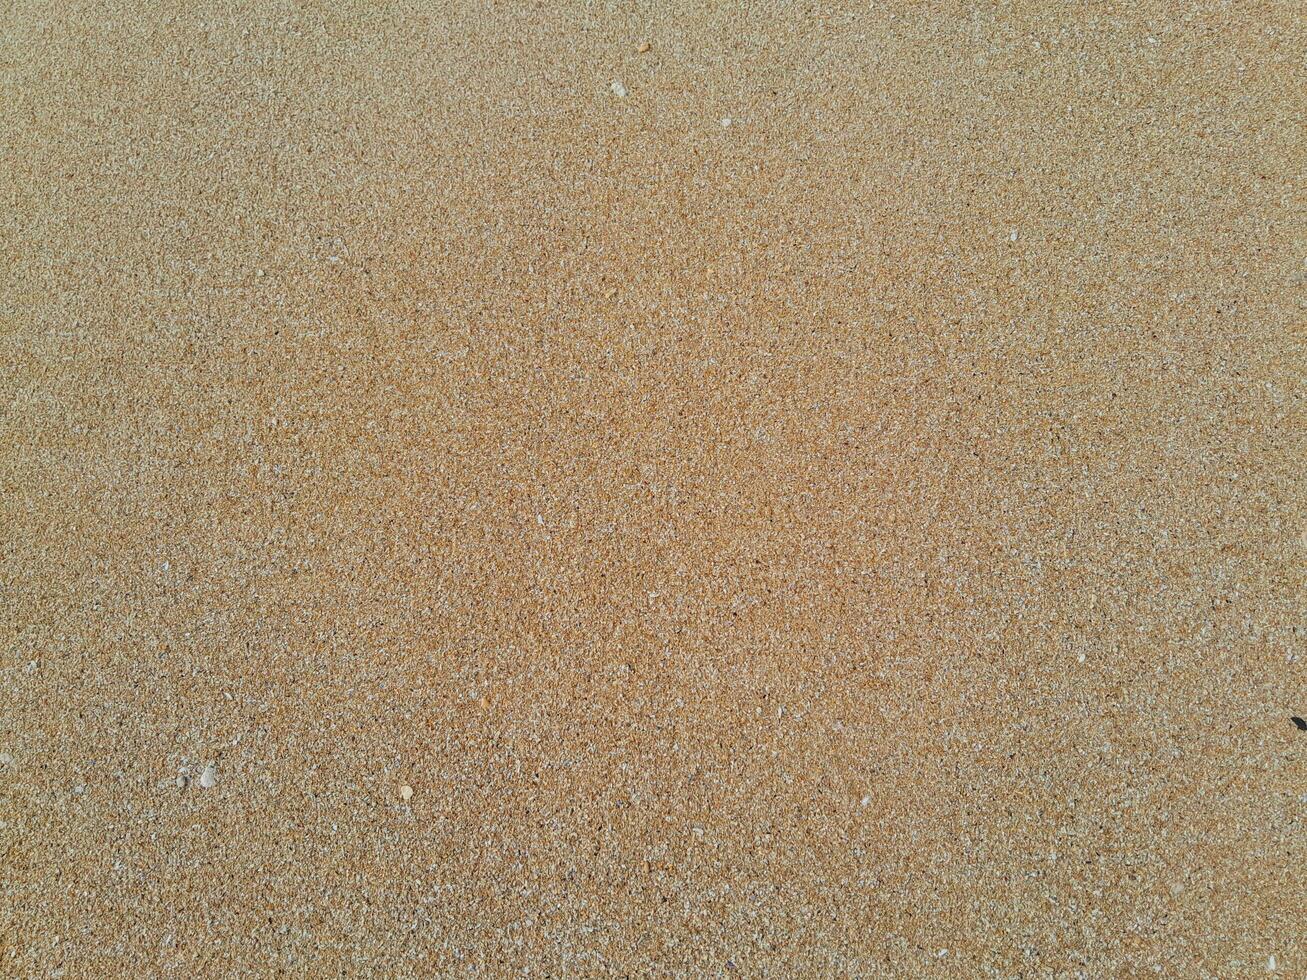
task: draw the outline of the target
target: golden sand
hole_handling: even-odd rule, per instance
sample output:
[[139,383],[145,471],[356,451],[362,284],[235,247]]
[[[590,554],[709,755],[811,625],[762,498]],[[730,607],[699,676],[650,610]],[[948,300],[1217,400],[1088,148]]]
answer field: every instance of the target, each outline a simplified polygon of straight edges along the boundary
[[1229,976],[1307,973],[1307,763],[1304,572],[1307,555],[1303,19],[1300,4],[496,3],[44,4],[17,0],[0,11],[0,976]]

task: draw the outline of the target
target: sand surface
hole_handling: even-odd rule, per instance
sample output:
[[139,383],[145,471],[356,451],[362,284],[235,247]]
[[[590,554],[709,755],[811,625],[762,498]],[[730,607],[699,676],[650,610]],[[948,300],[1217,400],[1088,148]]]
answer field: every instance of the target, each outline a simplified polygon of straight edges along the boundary
[[9,3],[0,4],[0,976],[1065,977],[1307,975],[1307,736],[1290,719],[1307,714],[1307,330],[1303,8],[1297,3],[424,3]]

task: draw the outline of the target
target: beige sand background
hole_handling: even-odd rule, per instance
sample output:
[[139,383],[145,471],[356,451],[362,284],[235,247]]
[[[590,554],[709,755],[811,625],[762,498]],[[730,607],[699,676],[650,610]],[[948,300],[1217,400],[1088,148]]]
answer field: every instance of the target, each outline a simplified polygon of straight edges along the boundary
[[0,968],[4,976],[1175,976],[1307,975],[1307,735],[1304,731],[1304,490],[1304,31],[1299,3],[472,3],[48,4],[10,0],[0,8]]

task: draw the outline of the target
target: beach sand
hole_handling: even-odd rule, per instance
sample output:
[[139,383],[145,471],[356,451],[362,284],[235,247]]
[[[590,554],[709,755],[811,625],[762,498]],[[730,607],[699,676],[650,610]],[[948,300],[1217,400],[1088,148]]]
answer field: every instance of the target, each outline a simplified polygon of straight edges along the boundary
[[0,968],[4,976],[1230,976],[1307,973],[1307,771],[1305,615],[1307,392],[1304,26],[1298,4],[480,3],[47,4],[17,0],[0,7]]

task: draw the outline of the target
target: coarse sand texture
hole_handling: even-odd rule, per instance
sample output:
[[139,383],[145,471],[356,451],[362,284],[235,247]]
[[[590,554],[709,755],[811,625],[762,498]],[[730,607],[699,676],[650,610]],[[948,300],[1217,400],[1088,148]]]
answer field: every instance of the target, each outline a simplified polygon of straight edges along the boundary
[[1307,64],[1307,22],[1301,2],[444,2],[0,2],[0,977],[1307,977]]

